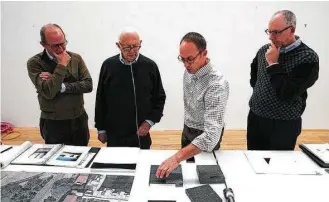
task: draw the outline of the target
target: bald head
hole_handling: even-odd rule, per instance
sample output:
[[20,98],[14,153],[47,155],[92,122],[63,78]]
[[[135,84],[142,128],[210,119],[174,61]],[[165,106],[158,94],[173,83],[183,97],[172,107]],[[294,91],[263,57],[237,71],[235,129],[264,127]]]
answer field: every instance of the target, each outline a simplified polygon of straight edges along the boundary
[[43,26],[40,31],[41,42],[46,43],[47,43],[47,39],[50,37],[59,37],[63,36],[65,39],[65,35],[62,29],[59,25],[55,24],[47,24]]
[[281,10],[277,12],[272,16],[271,21],[278,20],[285,24],[287,26],[291,26],[295,28],[296,28],[296,18],[295,14],[291,11],[287,10]]
[[271,19],[269,23],[271,25],[275,27],[275,30],[280,30],[286,27],[287,27],[285,19],[283,15],[281,14],[276,14],[278,15],[274,15]]
[[66,44],[67,42],[65,38],[65,35],[61,27],[56,24],[47,24],[42,27],[40,31],[41,40],[40,44],[52,55],[54,55],[54,53],[59,54],[64,53],[62,52],[66,51]]

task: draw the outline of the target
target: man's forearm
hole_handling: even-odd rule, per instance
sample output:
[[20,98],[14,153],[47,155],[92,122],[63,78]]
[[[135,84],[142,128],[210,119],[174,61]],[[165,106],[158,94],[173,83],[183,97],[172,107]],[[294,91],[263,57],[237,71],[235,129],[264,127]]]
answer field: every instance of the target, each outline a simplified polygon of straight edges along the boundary
[[93,88],[92,83],[92,79],[90,78],[88,78],[82,81],[78,81],[69,83],[64,83],[65,87],[65,93],[75,93],[80,94],[87,93],[91,92]]
[[47,99],[53,99],[56,95],[62,88],[62,85],[64,80],[65,74],[67,70],[62,67],[61,68],[59,64],[58,66],[55,70],[51,77],[49,79],[43,80],[38,76],[37,75],[36,82],[36,88],[37,88],[39,93],[45,97]]
[[189,144],[189,145],[185,147],[180,150],[174,155],[179,163],[196,155],[202,152],[199,148],[192,144]]

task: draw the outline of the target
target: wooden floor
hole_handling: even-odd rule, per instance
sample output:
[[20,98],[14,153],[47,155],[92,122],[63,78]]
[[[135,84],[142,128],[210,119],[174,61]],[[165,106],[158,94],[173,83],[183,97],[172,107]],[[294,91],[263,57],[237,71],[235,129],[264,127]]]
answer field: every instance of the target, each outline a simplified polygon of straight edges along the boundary
[[[2,143],[5,144],[15,145],[20,144],[28,140],[34,143],[44,143],[44,142],[39,133],[39,128],[15,128],[13,133],[9,134],[2,134]],[[173,131],[168,130],[164,131],[151,131],[151,135],[153,143],[152,145],[152,149],[179,149],[180,145],[181,131]],[[223,140],[220,148],[227,150],[246,150],[246,131],[242,130],[225,130]],[[298,144],[303,143],[329,143],[329,130],[303,130],[302,134],[299,136],[297,146],[296,144],[295,150],[299,150]],[[89,144],[91,146],[96,146],[100,147],[105,145],[101,143],[97,140],[96,130],[91,130],[91,138]]]

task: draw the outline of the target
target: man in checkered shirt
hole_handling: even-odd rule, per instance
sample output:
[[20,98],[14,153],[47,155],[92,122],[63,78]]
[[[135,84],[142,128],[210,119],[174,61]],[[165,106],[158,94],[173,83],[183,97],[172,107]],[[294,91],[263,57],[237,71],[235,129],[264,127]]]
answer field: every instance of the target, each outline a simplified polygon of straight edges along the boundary
[[221,72],[215,71],[207,55],[206,42],[203,36],[198,33],[190,32],[183,37],[180,44],[180,55],[178,58],[184,65],[186,69],[183,82],[184,90],[184,127],[182,137],[182,149],[161,164],[156,172],[156,176],[160,178],[167,176],[179,165],[179,163],[196,155],[204,151],[209,152],[219,148],[224,126],[224,118],[229,92],[229,85]]
[[283,10],[275,13],[269,23],[269,27],[266,31],[272,43],[265,45],[259,49],[251,65],[251,77],[250,82],[253,92],[249,103],[250,107],[250,111],[248,116],[247,133],[247,144],[249,150],[294,150],[297,138],[301,132],[302,122],[301,117],[306,107],[307,91],[318,79],[319,69],[319,61],[317,53],[303,43],[299,37],[295,35],[296,23],[296,17],[291,11]]

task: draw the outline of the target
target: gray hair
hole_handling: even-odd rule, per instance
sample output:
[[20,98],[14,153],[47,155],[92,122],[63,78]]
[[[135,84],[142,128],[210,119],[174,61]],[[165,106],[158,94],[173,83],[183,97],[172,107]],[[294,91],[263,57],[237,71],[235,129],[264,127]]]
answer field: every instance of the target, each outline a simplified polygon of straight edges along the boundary
[[285,22],[287,26],[294,26],[292,27],[296,28],[296,18],[295,14],[291,11],[287,10],[281,10],[277,12],[273,15],[272,19],[275,15],[282,14],[284,16]]
[[132,27],[125,27],[120,33],[118,37],[118,41],[120,41],[121,37],[126,34],[130,33],[131,35],[131,33],[135,34],[139,37],[140,37],[138,33],[138,30],[136,28]]

